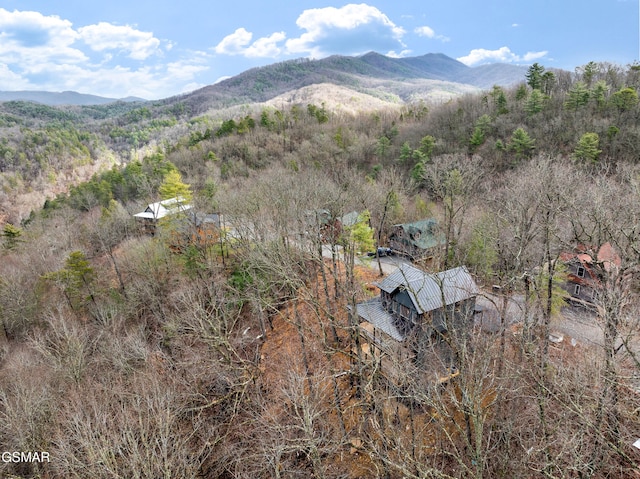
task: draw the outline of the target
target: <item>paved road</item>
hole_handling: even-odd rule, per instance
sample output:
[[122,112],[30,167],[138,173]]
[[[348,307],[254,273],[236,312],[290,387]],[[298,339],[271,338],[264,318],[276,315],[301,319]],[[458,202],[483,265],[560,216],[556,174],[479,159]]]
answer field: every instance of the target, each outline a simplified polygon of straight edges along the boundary
[[[601,345],[603,344],[603,332],[594,313],[580,307],[568,306],[562,309],[561,314],[553,318],[551,324],[551,332],[554,339],[570,342],[575,345],[579,343]],[[502,297],[490,293],[483,292],[476,301],[482,312],[480,320],[483,330],[494,332],[498,331],[500,327],[499,311],[502,307]],[[524,322],[524,295],[515,295],[508,299],[507,311],[506,315],[510,325]]]
[[[380,261],[384,275],[388,275],[397,269],[399,265],[403,263],[407,264],[411,264],[411,262],[403,257],[402,256],[392,255],[393,256],[381,257]],[[366,266],[377,271],[378,271],[378,263],[376,257],[362,256],[357,256],[355,260],[358,265]],[[331,258],[332,256],[331,245],[323,245],[323,250],[322,255],[326,258]],[[340,246],[335,246],[335,248],[339,258],[342,258],[342,251]]]
[[[563,309],[560,315],[552,319],[551,330],[553,339],[566,341],[572,344],[603,345],[603,332],[594,313],[580,307],[567,306]],[[483,312],[477,320],[484,331],[497,332],[500,327],[500,318],[499,311],[503,308],[502,297],[489,292],[482,291],[477,299],[477,304]],[[509,325],[524,323],[524,295],[514,295],[507,301],[507,314]],[[380,257],[384,274],[387,275],[394,271],[401,263],[411,264],[409,260],[399,256]],[[362,258],[358,259],[359,263],[378,270],[376,258]]]
[[[384,274],[387,275],[391,273],[397,269],[400,264],[412,264],[409,260],[401,256],[394,255],[379,258],[382,269]],[[372,268],[378,271],[378,262],[375,256],[373,257],[361,257],[360,261]]]
[[575,338],[579,342],[587,344],[603,345],[603,331],[599,323],[595,314],[580,307],[567,306],[563,309],[560,317],[556,319],[552,320],[552,330],[556,331],[564,335],[566,340],[571,341],[571,338]]

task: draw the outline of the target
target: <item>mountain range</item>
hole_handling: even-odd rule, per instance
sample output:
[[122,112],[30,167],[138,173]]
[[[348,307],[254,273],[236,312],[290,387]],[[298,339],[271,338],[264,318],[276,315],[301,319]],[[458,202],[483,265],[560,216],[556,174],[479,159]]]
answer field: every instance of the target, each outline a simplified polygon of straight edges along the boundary
[[11,101],[29,101],[53,106],[66,105],[99,105],[117,102],[117,101],[130,102],[145,101],[144,99],[135,97],[128,97],[119,99],[111,98],[88,94],[84,94],[72,91],[56,92],[29,90],[21,91],[0,91],[0,102]]
[[[268,101],[313,85],[330,85],[389,103],[400,103],[419,100],[445,100],[453,96],[488,89],[494,85],[509,86],[522,81],[527,67],[507,64],[493,64],[471,67],[443,54],[431,53],[416,57],[394,58],[372,52],[354,57],[336,55],[317,60],[301,59],[286,61],[248,70],[238,75],[189,93],[161,100],[160,104],[172,104],[178,101],[186,103],[195,115],[210,110]],[[98,105],[112,103],[117,101],[132,102],[145,100],[132,97],[119,99],[83,94],[71,91],[61,92],[29,91],[1,91],[0,101],[23,100],[52,105]]]
[[[334,55],[320,60],[300,59],[287,61],[248,70],[238,75],[181,96],[179,100],[188,105],[195,114],[237,105],[267,102],[279,96],[286,96],[313,85],[332,85],[391,103],[400,103],[423,100],[446,100],[454,96],[489,89],[495,85],[510,86],[524,80],[527,67],[507,64],[493,64],[471,67],[443,54],[431,53],[416,57],[394,58],[372,52],[356,57]],[[176,98],[164,100],[171,104]]]

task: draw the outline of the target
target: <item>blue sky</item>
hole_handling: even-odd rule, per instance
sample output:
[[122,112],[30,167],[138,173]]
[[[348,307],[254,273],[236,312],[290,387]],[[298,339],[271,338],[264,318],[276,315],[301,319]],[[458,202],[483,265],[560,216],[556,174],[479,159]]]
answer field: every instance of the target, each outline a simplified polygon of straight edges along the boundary
[[356,55],[373,51],[392,56],[417,56],[429,53],[443,53],[472,66],[496,61],[527,65],[536,61],[548,68],[556,67],[571,70],[590,61],[601,61],[624,65],[638,61],[640,45],[638,0],[488,0],[407,0],[403,1],[371,0],[366,3],[340,3],[316,0],[283,0],[276,2],[253,0],[232,1],[172,0],[104,0],[97,2],[82,0],[0,0],[0,90],[22,90],[75,91],[111,97],[139,96],[148,99],[159,99],[190,91],[257,66],[300,57],[319,58],[333,54]]

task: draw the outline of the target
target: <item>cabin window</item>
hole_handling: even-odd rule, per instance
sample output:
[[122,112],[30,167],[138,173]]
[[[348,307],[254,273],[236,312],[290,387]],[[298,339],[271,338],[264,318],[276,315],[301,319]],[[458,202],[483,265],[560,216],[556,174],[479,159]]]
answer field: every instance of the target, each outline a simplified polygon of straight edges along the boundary
[[585,274],[585,268],[581,266],[580,265],[577,269],[577,276],[581,278],[583,278]]
[[575,285],[575,289],[574,293],[575,295],[579,295],[581,290],[581,286],[579,285]]

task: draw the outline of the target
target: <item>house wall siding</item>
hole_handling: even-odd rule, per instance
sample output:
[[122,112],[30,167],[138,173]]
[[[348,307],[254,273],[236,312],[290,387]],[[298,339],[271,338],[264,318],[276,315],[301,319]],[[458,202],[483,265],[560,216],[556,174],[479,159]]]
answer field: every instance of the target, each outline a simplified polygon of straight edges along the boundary
[[[568,278],[562,288],[572,297],[587,302],[593,301],[594,289],[591,285],[595,280],[591,275],[588,269],[580,263],[575,262],[567,265],[567,272]],[[584,276],[579,276],[579,268],[584,268]],[[576,286],[580,287],[578,292],[576,292]]]

